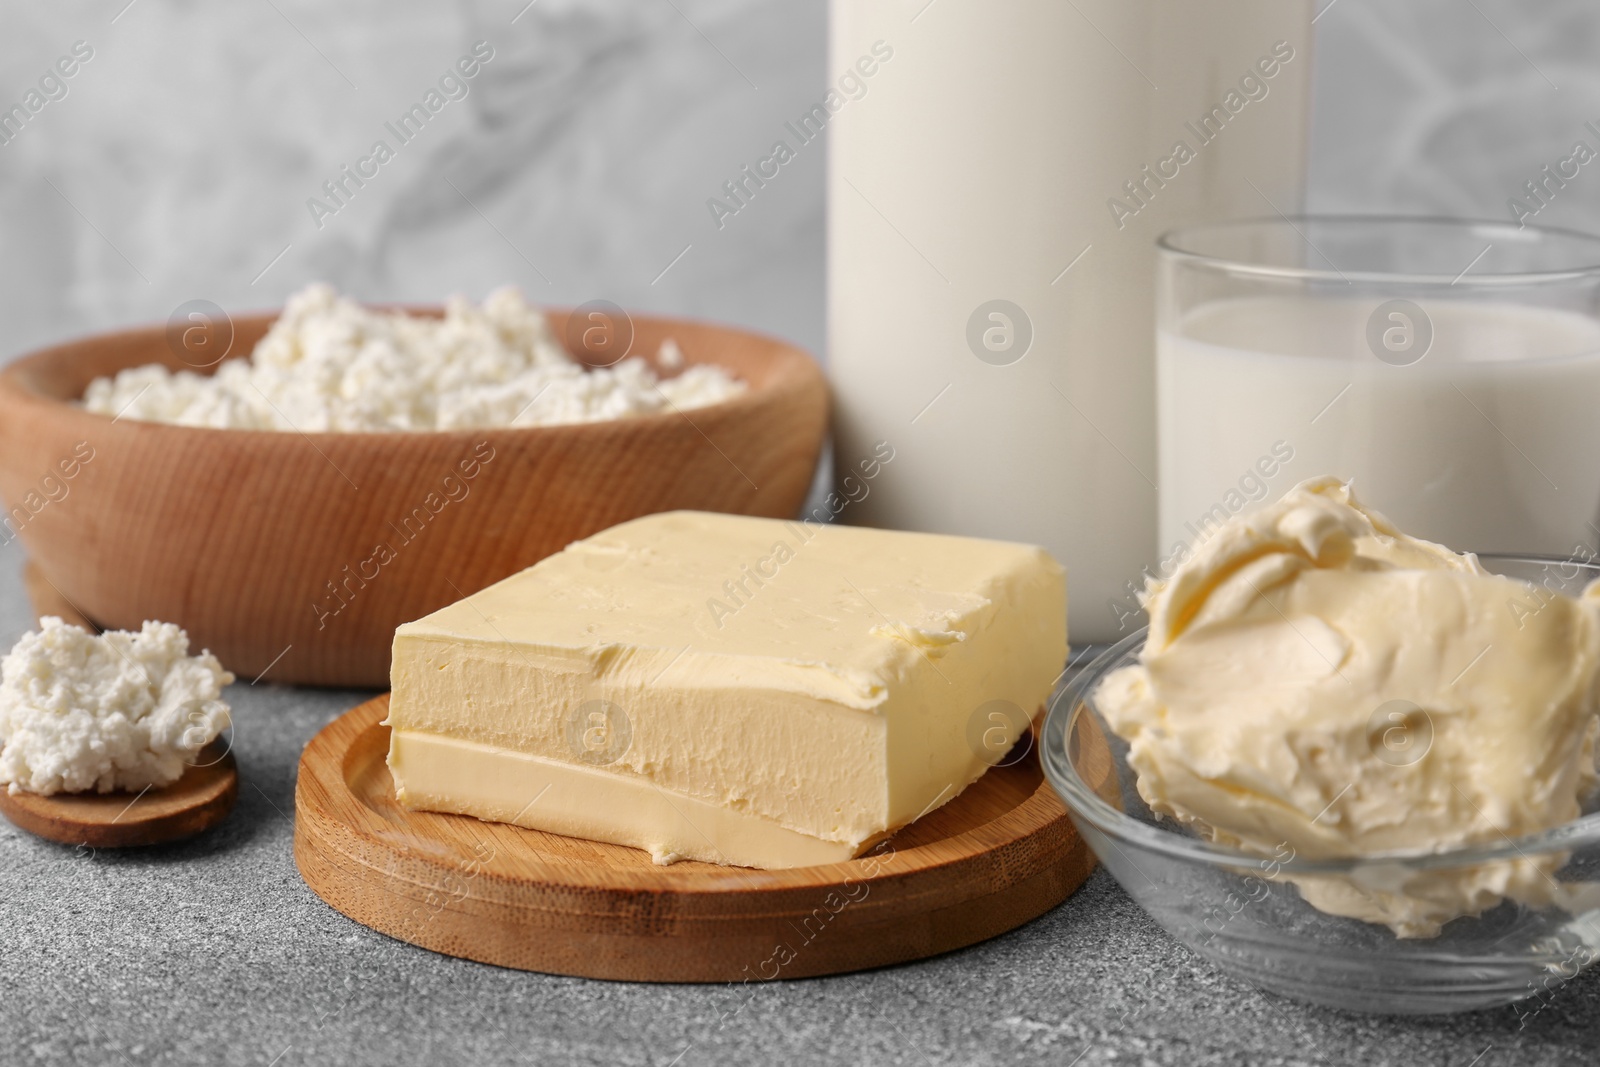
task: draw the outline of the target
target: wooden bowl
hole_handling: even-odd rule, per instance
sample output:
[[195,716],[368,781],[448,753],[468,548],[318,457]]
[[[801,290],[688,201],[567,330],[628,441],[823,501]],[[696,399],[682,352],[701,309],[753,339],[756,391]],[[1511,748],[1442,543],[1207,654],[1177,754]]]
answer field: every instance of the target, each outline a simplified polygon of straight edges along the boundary
[[[614,524],[653,512],[688,508],[781,518],[795,515],[809,490],[827,423],[827,390],[820,370],[808,354],[779,340],[693,321],[635,317],[633,351],[653,354],[668,336],[679,342],[688,363],[722,364],[751,386],[738,397],[704,408],[577,425],[408,433],[297,433],[193,428],[92,415],[74,403],[93,378],[151,362],[182,369],[160,326],[98,335],[31,354],[0,370],[0,495],[7,507],[0,543],[20,535],[43,579],[83,615],[106,628],[137,628],[148,618],[178,623],[240,677],[306,684],[386,687],[393,630]],[[277,315],[235,318],[232,353],[246,356]],[[555,336],[565,336],[566,312],[547,312]]]

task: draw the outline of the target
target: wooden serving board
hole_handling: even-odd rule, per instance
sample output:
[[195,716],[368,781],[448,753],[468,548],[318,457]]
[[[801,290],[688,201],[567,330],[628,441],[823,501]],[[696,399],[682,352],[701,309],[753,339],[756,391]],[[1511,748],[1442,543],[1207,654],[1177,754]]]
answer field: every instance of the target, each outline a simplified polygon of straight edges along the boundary
[[672,982],[734,982],[823,975],[899,963],[967,946],[1018,927],[1060,903],[1085,880],[1095,862],[1030,754],[1013,765],[993,768],[954,800],[901,831],[866,857],[832,865],[769,871],[690,862],[657,867],[643,851],[451,815],[410,811],[397,805],[387,765],[387,695],[358,706],[320,731],[302,754],[296,793],[295,858],[305,882],[331,906],[375,930],[434,951],[512,968],[602,979]]

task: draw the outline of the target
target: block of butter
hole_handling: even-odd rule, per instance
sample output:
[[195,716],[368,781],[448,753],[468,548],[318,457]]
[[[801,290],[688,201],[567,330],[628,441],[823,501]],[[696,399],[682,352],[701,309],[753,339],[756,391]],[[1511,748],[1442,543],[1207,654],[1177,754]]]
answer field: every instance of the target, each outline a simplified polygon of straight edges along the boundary
[[763,868],[786,868],[845,860],[955,796],[993,764],[1043,704],[1064,664],[1066,595],[1064,570],[1041,548],[995,541],[675,511],[630,521],[588,538],[485,590],[397,630],[393,650],[389,764],[400,803],[648,850],[658,864],[687,859]]

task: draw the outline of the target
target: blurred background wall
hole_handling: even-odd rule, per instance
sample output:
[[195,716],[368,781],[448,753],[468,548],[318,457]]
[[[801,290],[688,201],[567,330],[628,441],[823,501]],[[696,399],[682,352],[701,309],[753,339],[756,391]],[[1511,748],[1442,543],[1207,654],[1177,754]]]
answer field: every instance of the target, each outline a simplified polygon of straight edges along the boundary
[[[93,53],[0,152],[0,361],[42,342],[117,324],[163,320],[180,302],[204,296],[231,310],[271,307],[308,280],[325,279],[363,298],[426,301],[515,281],[536,301],[571,304],[603,296],[629,307],[727,319],[778,333],[820,353],[823,339],[823,146],[811,144],[735,216],[714,220],[705,203],[822,97],[827,78],[824,0],[344,0],[250,0],[224,5],[185,0],[7,2],[0,6],[0,109],[19,102],[81,39]],[[1506,200],[1582,138],[1600,149],[1600,65],[1600,6],[1589,0],[1318,0],[1310,200],[1311,211],[1427,212],[1507,219]],[[386,131],[480,40],[494,56],[404,145]],[[1600,231],[1600,166],[1585,169],[1538,215],[1538,222]],[[315,218],[305,202],[359,161],[381,137],[395,153],[332,214]]]

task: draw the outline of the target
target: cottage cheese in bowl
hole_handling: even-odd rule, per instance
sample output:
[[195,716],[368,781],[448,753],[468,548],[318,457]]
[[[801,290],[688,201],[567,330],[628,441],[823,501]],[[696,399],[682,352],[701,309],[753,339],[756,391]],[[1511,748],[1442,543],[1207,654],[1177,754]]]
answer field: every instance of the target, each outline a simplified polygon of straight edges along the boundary
[[[543,317],[514,287],[495,290],[480,306],[452,297],[441,319],[366,308],[318,283],[295,294],[249,358],[228,360],[209,376],[152,364],[92,381],[82,401],[88,410],[117,417],[211,428],[316,432],[426,431],[486,427],[526,427],[599,421],[714,404],[743,392],[746,385],[718,366],[695,365],[664,379],[643,358],[624,358],[614,366],[591,369],[570,357]],[[663,344],[656,363],[671,370],[682,363],[682,354],[671,340]]]

